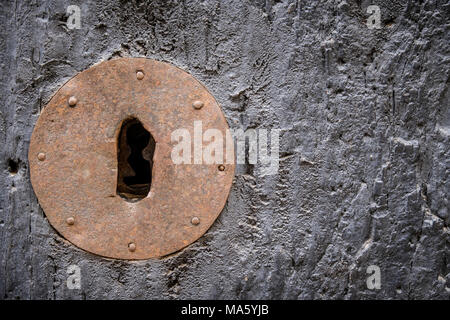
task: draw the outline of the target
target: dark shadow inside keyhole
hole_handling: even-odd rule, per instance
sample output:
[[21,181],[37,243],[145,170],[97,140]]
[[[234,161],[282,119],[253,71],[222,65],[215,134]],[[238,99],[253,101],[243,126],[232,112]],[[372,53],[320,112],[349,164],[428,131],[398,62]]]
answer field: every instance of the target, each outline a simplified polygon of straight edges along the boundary
[[139,120],[134,118],[123,121],[118,138],[118,164],[117,187],[117,194],[128,200],[138,200],[146,197],[150,191],[152,178],[153,156],[156,144],[153,137],[143,126]]

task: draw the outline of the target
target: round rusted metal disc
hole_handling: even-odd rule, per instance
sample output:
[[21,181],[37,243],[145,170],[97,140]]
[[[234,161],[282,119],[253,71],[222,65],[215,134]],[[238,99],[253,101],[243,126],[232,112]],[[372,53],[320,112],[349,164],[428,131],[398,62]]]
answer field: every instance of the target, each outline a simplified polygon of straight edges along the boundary
[[[40,115],[32,135],[29,151],[31,181],[40,204],[53,227],[63,236],[75,245],[85,250],[102,256],[123,259],[143,259],[163,256],[177,251],[197,240],[208,230],[223,209],[230,190],[234,173],[234,164],[225,164],[219,171],[218,164],[174,164],[171,158],[172,149],[177,142],[171,142],[171,134],[175,129],[186,128],[194,141],[194,121],[202,121],[203,132],[211,128],[221,130],[225,142],[228,126],[220,107],[204,86],[188,73],[169,64],[143,58],[122,58],[100,63],[77,75],[60,88]],[[118,169],[118,137],[122,122],[131,117],[137,118],[156,141],[153,162],[151,189],[147,197],[135,202],[128,201],[116,193]],[[196,101],[203,101],[203,106],[197,109]]]

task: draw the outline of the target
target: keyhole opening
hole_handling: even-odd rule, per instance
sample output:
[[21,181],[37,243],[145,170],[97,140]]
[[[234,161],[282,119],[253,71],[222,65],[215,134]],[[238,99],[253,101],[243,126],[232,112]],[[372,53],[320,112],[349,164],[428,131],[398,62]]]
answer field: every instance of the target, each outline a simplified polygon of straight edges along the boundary
[[156,143],[151,133],[146,130],[138,119],[132,118],[123,121],[118,138],[118,164],[117,187],[117,194],[129,201],[138,201],[147,196],[150,190],[152,178],[153,159]]

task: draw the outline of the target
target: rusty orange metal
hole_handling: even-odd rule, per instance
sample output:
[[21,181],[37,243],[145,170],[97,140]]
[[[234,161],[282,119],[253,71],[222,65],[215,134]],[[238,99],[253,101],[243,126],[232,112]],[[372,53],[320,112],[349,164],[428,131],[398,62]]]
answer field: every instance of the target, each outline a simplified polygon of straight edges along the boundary
[[[120,259],[144,259],[160,257],[176,252],[197,240],[209,229],[224,207],[231,187],[235,168],[234,164],[221,164],[220,171],[217,164],[174,164],[170,156],[175,143],[171,141],[171,132],[184,127],[193,136],[193,121],[202,121],[203,131],[212,128],[220,130],[226,137],[228,124],[217,102],[204,86],[188,73],[170,64],[144,58],[121,58],[100,63],[78,74],[61,87],[43,110],[33,131],[29,151],[31,181],[39,202],[52,226],[64,237],[79,248],[101,256]],[[149,194],[138,201],[130,201],[117,194],[118,162],[118,137],[123,122],[131,117],[138,119],[157,143],[153,155],[152,180]]]

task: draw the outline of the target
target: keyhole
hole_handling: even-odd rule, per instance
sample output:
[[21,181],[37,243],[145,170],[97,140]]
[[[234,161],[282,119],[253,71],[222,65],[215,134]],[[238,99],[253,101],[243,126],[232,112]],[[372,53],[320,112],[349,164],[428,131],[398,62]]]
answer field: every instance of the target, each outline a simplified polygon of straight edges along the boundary
[[126,200],[137,201],[147,196],[151,187],[153,160],[153,156],[156,144],[152,135],[144,128],[139,120],[134,118],[123,121],[118,138],[118,164],[117,187],[117,194],[126,199]]

